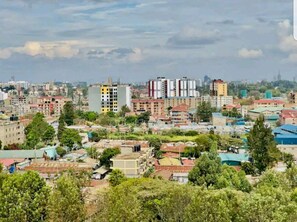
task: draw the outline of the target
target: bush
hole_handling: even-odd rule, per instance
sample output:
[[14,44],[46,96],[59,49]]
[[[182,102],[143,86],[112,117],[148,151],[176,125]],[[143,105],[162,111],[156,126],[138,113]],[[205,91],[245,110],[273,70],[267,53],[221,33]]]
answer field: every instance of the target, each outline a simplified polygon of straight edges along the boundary
[[59,156],[62,157],[66,154],[66,150],[62,147],[60,147],[60,146],[56,148],[56,151]]

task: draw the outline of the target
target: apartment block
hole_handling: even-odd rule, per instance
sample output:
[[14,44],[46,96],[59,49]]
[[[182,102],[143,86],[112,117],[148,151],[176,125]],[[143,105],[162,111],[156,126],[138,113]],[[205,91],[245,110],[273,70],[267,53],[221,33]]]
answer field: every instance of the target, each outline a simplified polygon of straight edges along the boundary
[[141,148],[141,150],[137,152],[133,152],[124,154],[120,154],[116,156],[111,159],[112,164],[111,169],[118,169],[122,171],[125,175],[126,177],[131,178],[137,178],[144,174],[148,169],[150,167],[153,165],[153,148]]
[[88,91],[89,111],[92,111],[100,113],[106,113],[110,111],[115,112],[116,112],[120,111],[121,107],[125,105],[127,105],[130,109],[131,105],[131,89],[129,85],[118,84],[114,84],[110,83],[111,84],[102,84],[91,86],[90,86]]
[[159,115],[164,115],[164,100],[162,99],[133,99],[132,102],[132,111],[136,113],[140,113],[145,112],[147,111],[151,113],[151,115],[156,115],[161,116]]
[[148,85],[149,98],[150,97],[156,99],[162,98],[183,97],[195,97],[197,96],[196,85],[196,80],[190,79],[186,78],[188,77],[184,77],[181,79],[167,79],[164,77],[157,77],[159,78],[153,80],[149,80]]
[[178,106],[182,104],[186,104],[189,108],[189,109],[193,109],[197,108],[198,104],[200,103],[201,99],[200,97],[175,97],[171,98],[165,98],[164,101],[164,107],[166,111],[169,107],[173,107]]
[[67,101],[71,101],[71,99],[61,96],[55,96],[51,97],[47,96],[45,97],[41,97],[37,99],[38,111],[46,116],[59,116],[64,106]]
[[211,107],[219,109],[223,109],[221,108],[226,105],[230,105],[233,104],[233,97],[231,96],[202,96],[201,99],[201,101],[209,102],[211,103]]
[[4,121],[0,121],[0,139],[2,143],[2,148],[7,145],[14,144],[20,144],[24,142],[25,138],[24,131],[24,127],[19,121],[15,121],[3,120]]
[[215,79],[211,82],[210,87],[210,96],[227,96],[228,94],[228,84],[222,80],[220,79]]

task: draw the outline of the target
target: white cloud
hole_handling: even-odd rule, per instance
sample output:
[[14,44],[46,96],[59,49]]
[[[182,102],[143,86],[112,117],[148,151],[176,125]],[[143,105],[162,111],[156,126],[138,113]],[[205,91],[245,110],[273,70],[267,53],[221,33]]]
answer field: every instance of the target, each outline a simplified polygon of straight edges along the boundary
[[12,53],[10,49],[8,48],[4,48],[6,49],[0,49],[0,59],[6,59],[10,57]]
[[288,53],[288,56],[285,61],[296,63],[297,63],[297,42],[294,38],[292,34],[292,26],[289,20],[285,20],[283,21],[278,23],[278,30],[279,42],[279,46],[278,46],[281,51],[284,52]]
[[15,47],[0,49],[0,59],[5,59],[9,58],[12,54],[16,53],[23,54],[31,56],[43,56],[49,58],[70,58],[75,56],[78,55],[79,51],[79,45],[82,44],[77,41],[67,41],[47,42],[43,42],[32,41],[24,43],[24,46],[19,47]]
[[238,53],[239,57],[249,59],[253,59],[258,58],[263,56],[263,51],[260,49],[251,49],[243,48],[238,51]]
[[133,51],[134,53],[129,54],[128,59],[129,62],[136,63],[141,61],[142,59],[143,61],[143,51],[139,48],[134,48]]

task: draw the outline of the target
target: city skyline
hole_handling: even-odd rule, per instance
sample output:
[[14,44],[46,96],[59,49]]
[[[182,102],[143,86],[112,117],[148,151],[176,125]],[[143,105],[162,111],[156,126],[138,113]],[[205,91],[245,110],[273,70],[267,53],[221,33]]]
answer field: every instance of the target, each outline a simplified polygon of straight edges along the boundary
[[221,78],[228,81],[235,80],[250,80],[255,81],[263,79],[273,80],[280,70],[283,78],[292,80],[297,74],[296,70],[297,60],[297,44],[292,35],[292,18],[293,8],[292,1],[272,0],[268,2],[253,0],[246,5],[246,1],[221,1],[215,0],[210,2],[198,1],[147,1],[85,0],[51,1],[45,0],[40,3],[35,0],[26,1],[22,0],[0,1],[0,28],[1,32],[0,51],[0,81],[7,81],[13,76],[19,80],[27,80],[32,82],[57,80],[70,82],[75,81],[100,82],[110,76],[115,80],[120,79],[125,82],[142,82],[158,76],[165,76],[169,78],[179,78],[183,76],[197,79],[207,75],[213,78]]

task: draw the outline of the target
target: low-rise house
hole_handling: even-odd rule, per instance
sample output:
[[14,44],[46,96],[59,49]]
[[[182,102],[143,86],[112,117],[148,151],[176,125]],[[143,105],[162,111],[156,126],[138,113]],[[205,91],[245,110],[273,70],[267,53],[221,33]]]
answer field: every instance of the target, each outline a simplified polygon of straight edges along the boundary
[[36,171],[46,178],[52,178],[53,175],[57,175],[67,170],[80,171],[92,172],[92,167],[89,165],[84,163],[72,162],[67,162],[49,161],[35,161],[30,165],[24,168],[25,171],[29,171],[31,170]]
[[280,120],[281,125],[288,124],[296,125],[297,123],[297,110],[289,109],[284,109],[286,110],[282,110],[280,114],[279,120]]
[[194,163],[194,159],[191,159],[183,158],[180,160],[177,159],[173,160],[175,158],[164,158],[166,159],[156,160],[155,163],[155,170],[165,170],[169,171],[173,173],[183,172],[186,173],[190,172],[193,168],[195,164]]
[[260,115],[264,115],[265,120],[272,121],[277,121],[281,112],[283,109],[283,107],[261,107],[251,110],[248,111],[248,114],[251,119],[256,120]]
[[297,158],[297,126],[295,125],[286,124],[276,128],[273,131],[275,138],[276,143],[278,144],[277,147],[278,147],[280,151],[292,154],[295,158],[296,160]]
[[219,157],[221,158],[221,162],[222,164],[226,164],[230,166],[241,166],[241,163],[249,161],[249,155],[245,153],[241,154],[233,153],[219,153]]

